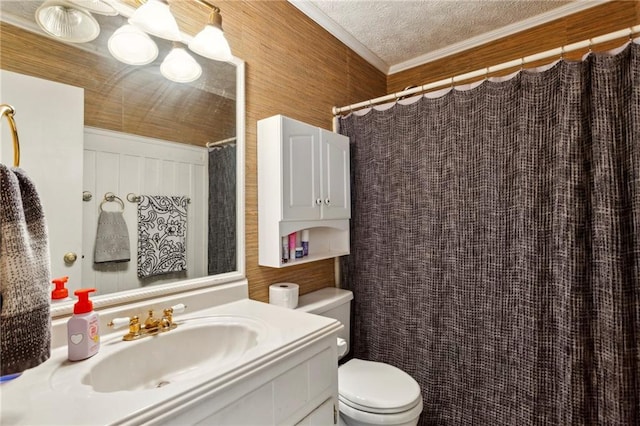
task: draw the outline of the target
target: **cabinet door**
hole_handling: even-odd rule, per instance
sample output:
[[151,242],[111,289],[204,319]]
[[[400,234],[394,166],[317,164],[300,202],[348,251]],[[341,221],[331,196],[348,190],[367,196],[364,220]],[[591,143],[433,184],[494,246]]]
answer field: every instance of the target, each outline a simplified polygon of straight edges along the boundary
[[322,165],[322,219],[350,219],[350,171],[349,148],[349,139],[342,135],[321,129]]
[[314,220],[320,218],[320,207],[317,203],[321,200],[320,187],[320,165],[319,132],[317,128],[300,122],[284,119],[282,126],[283,184],[283,220]]
[[324,426],[337,424],[337,419],[338,413],[333,399],[329,398],[322,404],[315,409],[308,415],[295,425],[297,426]]

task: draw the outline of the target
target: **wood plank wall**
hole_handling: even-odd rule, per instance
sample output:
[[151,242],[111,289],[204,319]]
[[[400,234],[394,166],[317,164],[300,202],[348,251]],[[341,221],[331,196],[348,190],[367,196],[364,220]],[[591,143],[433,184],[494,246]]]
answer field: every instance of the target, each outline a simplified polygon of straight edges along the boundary
[[[221,10],[224,30],[234,54],[246,61],[246,218],[246,266],[250,298],[268,302],[268,286],[275,282],[295,282],[301,284],[301,294],[334,285],[334,260],[327,260],[281,269],[258,267],[257,172],[257,147],[256,128],[258,120],[278,113],[328,129],[332,128],[332,107],[384,95],[386,88],[386,76],[369,64],[286,1],[214,1]],[[2,24],[0,28],[0,67],[10,70],[86,88],[85,121],[87,125],[166,139],[182,140],[188,126],[199,132],[186,138],[202,146],[202,140],[219,140],[223,137],[207,138],[216,129],[200,123],[199,118],[208,115],[199,111],[219,102],[204,95],[170,90],[169,86],[160,88],[150,82],[133,82],[131,86],[122,87],[117,78],[110,78],[111,84],[105,87],[96,83],[96,79],[81,79],[89,74],[75,71],[77,51],[56,52],[56,48],[48,40]],[[207,9],[194,2],[175,0],[170,3],[182,29],[191,35],[200,30],[207,17]],[[16,60],[15,56],[34,49],[43,54],[60,53],[70,60],[64,61],[52,57],[42,62],[30,63]],[[171,120],[159,109],[172,98],[184,113],[178,120],[187,124],[175,130],[175,120]],[[136,119],[124,119],[142,115],[156,117],[153,125],[141,129]],[[119,75],[112,65],[101,62],[94,65],[110,76]],[[162,92],[162,102],[153,102],[158,92]],[[130,96],[126,105],[119,104],[126,95]],[[182,99],[188,99],[188,105],[178,104]],[[177,106],[165,113],[176,112]]]
[[[498,40],[491,43],[434,61],[408,70],[389,75],[387,81],[387,93],[398,92],[410,86],[417,86],[484,68],[594,37],[640,24],[640,1],[613,1],[575,14]],[[594,51],[602,51],[621,46],[628,39],[624,38],[603,44],[592,46]],[[589,49],[585,49],[565,54],[567,60],[579,60]],[[553,62],[555,59],[547,59],[539,62],[525,65],[526,68]],[[505,70],[489,75],[506,75],[518,70],[517,68]]]
[[234,53],[247,61],[246,74],[246,199],[246,264],[250,298],[268,301],[268,286],[275,282],[295,282],[301,284],[301,294],[321,288],[334,285],[334,261],[328,260],[280,269],[258,267],[257,172],[257,146],[256,129],[258,120],[279,113],[327,129],[332,129],[332,107],[384,95],[386,88],[386,76],[369,64],[286,1],[216,1],[222,12],[224,29]]

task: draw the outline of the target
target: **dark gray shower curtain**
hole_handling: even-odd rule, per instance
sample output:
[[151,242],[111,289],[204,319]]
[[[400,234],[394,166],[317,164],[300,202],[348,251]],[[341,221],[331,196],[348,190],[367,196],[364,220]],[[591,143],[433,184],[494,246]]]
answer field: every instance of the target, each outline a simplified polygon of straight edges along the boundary
[[640,47],[632,44],[617,55],[593,54],[581,63],[561,62],[541,73],[524,71],[506,82],[487,82],[469,91],[453,91],[442,97],[340,119],[341,133],[350,137],[352,161],[352,254],[342,260],[343,284],[354,292],[353,344],[356,357],[386,362],[404,369],[421,384],[424,402],[422,425],[640,425]]
[[208,275],[230,272],[237,270],[236,255],[236,207],[236,143],[211,148],[209,152],[209,191],[208,244]]

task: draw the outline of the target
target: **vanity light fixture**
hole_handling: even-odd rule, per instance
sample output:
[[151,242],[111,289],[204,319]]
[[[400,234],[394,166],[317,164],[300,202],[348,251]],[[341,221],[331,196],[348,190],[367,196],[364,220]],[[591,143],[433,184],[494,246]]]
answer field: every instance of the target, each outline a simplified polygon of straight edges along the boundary
[[182,46],[175,42],[173,48],[163,61],[160,67],[161,74],[166,78],[172,81],[180,83],[188,83],[196,80],[202,75],[202,68],[192,56]]
[[115,31],[108,41],[108,49],[112,56],[123,63],[131,65],[145,65],[154,61],[158,55],[158,46],[145,32],[130,24],[125,24]]
[[36,10],[35,17],[37,23],[43,31],[50,35],[67,42],[78,43],[82,43],[94,40],[100,34],[100,28],[98,23],[90,12],[71,3],[63,0],[47,0]]
[[199,3],[203,4],[211,9],[206,26],[188,44],[189,49],[202,56],[211,59],[221,61],[230,61],[232,57],[231,51],[228,43],[224,35],[222,27],[222,17],[220,13],[220,9],[204,0],[195,0]]
[[[136,9],[132,9],[116,0],[47,0],[36,12],[36,22],[48,34],[68,42],[82,43],[94,40],[100,34],[100,26],[90,12],[113,16],[118,15],[129,16],[128,25],[124,25],[115,31],[108,40],[108,50],[114,58],[128,65],[147,65],[157,58],[159,51],[157,44],[151,39],[150,35],[173,41],[174,47],[161,64],[160,70],[162,75],[171,81],[185,83],[197,80],[202,74],[201,66],[178,42],[182,42],[183,38],[176,20],[172,14],[167,0],[135,0],[141,5]],[[233,58],[230,47],[223,33],[220,9],[206,0],[194,0],[210,9],[206,25],[188,44],[190,50],[208,59],[230,62]]]
[[146,0],[142,5],[138,7],[128,21],[131,24],[136,26],[149,34],[172,41],[181,41],[181,36],[180,31],[177,23],[170,11],[169,6],[166,0]]

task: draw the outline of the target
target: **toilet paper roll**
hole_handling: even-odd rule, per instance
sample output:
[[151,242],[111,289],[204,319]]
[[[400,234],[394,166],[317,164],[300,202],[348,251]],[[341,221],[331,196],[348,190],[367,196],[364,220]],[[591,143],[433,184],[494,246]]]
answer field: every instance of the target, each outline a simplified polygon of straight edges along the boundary
[[299,289],[299,285],[294,283],[276,283],[269,286],[269,303],[274,305],[292,309],[296,308],[298,304]]
[[337,340],[337,350],[339,358],[343,357],[348,351],[348,344],[346,340],[338,337]]

